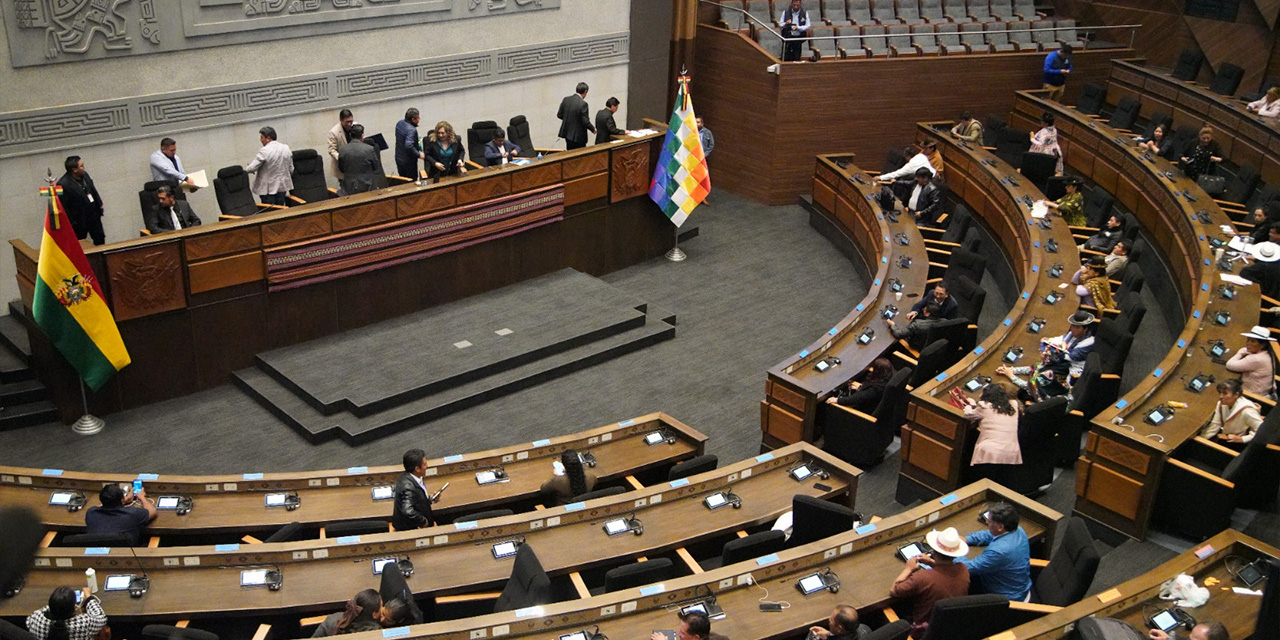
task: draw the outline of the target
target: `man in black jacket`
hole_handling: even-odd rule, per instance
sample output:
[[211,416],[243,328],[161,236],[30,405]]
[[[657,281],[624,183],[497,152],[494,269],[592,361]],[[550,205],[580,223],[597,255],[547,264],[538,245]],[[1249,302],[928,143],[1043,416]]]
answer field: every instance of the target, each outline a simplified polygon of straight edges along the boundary
[[933,172],[923,167],[916,170],[915,175],[915,186],[906,202],[907,212],[914,217],[917,222],[930,225],[934,224],[941,209],[942,194],[940,189],[933,182]]
[[566,140],[566,149],[570,150],[585,147],[588,141],[587,132],[596,132],[595,126],[591,123],[588,105],[585,100],[589,87],[585,82],[581,82],[576,85],[575,94],[565,97],[560,104],[557,115],[562,122],[558,136]]
[[396,483],[394,511],[392,517],[392,524],[395,530],[400,531],[432,526],[432,503],[439,498],[439,494],[429,496],[424,482],[427,466],[425,452],[420,449],[411,449],[404,454],[403,461],[405,472],[401,474]]
[[377,188],[380,179],[385,180],[379,152],[377,148],[364,140],[364,126],[357,123],[350,127],[350,139],[338,154],[337,168],[342,174],[340,181],[345,196],[371,191]]
[[934,303],[938,305],[941,311],[935,316],[942,319],[955,319],[958,315],[958,302],[949,295],[949,284],[945,281],[940,281],[919,300],[914,304],[905,319],[909,322],[915,319],[927,304]]
[[65,159],[64,166],[66,173],[58,180],[57,185],[63,189],[60,199],[78,239],[82,240],[91,236],[95,245],[105,244],[105,236],[101,219],[104,213],[104,205],[91,177],[87,174],[81,157],[72,155]]
[[613,137],[626,135],[629,131],[618,128],[615,121],[614,116],[619,108],[621,102],[615,97],[610,97],[606,102],[605,108],[599,111],[596,116],[596,127],[597,135],[595,144],[605,144],[611,142]]
[[188,203],[184,200],[177,200],[173,187],[166,185],[162,185],[156,191],[157,203],[151,206],[144,217],[144,223],[147,230],[153,234],[176,230],[200,225],[201,221]]

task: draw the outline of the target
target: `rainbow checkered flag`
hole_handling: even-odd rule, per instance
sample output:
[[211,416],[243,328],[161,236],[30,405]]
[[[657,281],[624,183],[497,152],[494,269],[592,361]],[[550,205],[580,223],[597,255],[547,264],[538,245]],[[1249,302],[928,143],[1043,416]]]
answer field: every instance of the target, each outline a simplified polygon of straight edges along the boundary
[[679,88],[662,151],[657,163],[649,192],[650,197],[677,227],[681,226],[694,209],[706,199],[709,193],[710,185],[707,163],[696,125],[696,119],[688,90],[689,76],[681,75],[678,80]]

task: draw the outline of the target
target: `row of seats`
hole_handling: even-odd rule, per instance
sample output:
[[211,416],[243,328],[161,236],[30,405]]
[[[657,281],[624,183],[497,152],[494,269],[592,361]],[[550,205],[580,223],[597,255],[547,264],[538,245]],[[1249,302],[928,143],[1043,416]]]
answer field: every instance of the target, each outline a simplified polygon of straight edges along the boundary
[[[1037,11],[1032,0],[925,0],[803,0],[802,5],[809,14],[811,25],[824,24],[830,26],[908,24],[952,22],[1034,20],[1045,16]],[[788,0],[751,0],[745,1],[730,0],[720,3],[727,7],[744,10],[761,23],[775,25],[777,19],[790,4]],[[744,28],[742,14],[737,11],[721,11],[725,21],[734,29]]]
[[[830,35],[836,36],[835,41],[813,40],[811,47],[820,51],[832,42],[840,58],[855,58],[924,55],[952,55],[1056,50],[1065,44],[1083,48],[1074,20],[1028,22],[951,23],[904,25],[844,26],[830,29]],[[781,40],[768,30],[756,30],[756,40],[770,52],[781,46]]]

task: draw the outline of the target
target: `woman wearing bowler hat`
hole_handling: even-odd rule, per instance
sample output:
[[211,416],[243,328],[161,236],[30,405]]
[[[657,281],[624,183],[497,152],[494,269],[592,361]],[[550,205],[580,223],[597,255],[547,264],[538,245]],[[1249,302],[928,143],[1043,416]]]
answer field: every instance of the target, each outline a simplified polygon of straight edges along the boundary
[[1269,343],[1276,341],[1264,326],[1255,326],[1247,332],[1240,334],[1246,337],[1245,345],[1225,363],[1227,370],[1241,375],[1244,391],[1257,396],[1270,398],[1274,387],[1273,377],[1274,373],[1274,364]]

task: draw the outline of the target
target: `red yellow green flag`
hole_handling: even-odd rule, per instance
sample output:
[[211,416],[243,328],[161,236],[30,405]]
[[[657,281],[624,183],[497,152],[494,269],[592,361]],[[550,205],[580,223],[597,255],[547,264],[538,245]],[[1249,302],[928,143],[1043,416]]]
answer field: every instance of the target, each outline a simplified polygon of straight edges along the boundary
[[119,370],[131,362],[116,324],[98,283],[57,196],[58,186],[40,190],[49,199],[40,249],[32,312],[35,323],[42,329],[90,388],[98,390]]

